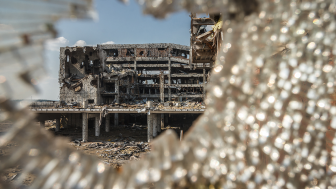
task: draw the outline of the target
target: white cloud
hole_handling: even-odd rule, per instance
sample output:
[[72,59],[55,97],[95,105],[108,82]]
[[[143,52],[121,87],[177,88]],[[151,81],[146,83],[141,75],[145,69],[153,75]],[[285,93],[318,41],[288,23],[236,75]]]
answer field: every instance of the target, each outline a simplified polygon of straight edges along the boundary
[[73,45],[74,47],[78,46],[82,47],[87,45],[85,41],[83,40],[79,40]]
[[61,46],[62,47],[67,46],[69,42],[66,38],[62,37],[59,37],[55,39],[50,39],[46,41],[45,46],[47,50],[54,51],[59,51]]
[[101,44],[112,44],[116,43],[112,41],[108,41],[104,43]]

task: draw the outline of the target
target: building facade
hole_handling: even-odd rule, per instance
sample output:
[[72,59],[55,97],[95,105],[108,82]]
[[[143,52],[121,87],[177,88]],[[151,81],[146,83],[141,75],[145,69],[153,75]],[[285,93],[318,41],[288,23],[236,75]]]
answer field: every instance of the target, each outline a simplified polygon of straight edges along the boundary
[[155,102],[180,101],[178,102],[191,101],[203,102],[205,95],[205,86],[209,77],[210,63],[189,63],[189,47],[175,44],[132,44],[128,45],[108,44],[94,47],[89,46],[83,47],[62,47],[60,50],[60,70],[59,74],[60,92],[60,101],[64,106],[69,105],[78,107],[93,106],[111,105],[123,103],[129,104],[144,103],[149,100]]

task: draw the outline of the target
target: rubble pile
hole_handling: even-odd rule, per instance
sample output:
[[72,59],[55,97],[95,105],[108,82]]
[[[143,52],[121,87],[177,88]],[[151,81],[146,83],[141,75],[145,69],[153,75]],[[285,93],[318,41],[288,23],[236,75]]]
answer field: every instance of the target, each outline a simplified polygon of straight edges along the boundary
[[194,101],[188,102],[178,102],[170,101],[168,102],[162,103],[158,103],[155,109],[205,109],[205,105],[204,102],[192,102]]
[[136,160],[140,157],[140,153],[148,152],[151,150],[149,144],[147,143],[141,142],[137,143],[133,142],[123,142],[125,143],[117,142],[99,142],[95,143],[92,143],[84,145],[83,144],[84,150],[93,150],[91,149],[104,150],[102,151],[101,151],[99,156],[103,158],[106,158],[110,160]]

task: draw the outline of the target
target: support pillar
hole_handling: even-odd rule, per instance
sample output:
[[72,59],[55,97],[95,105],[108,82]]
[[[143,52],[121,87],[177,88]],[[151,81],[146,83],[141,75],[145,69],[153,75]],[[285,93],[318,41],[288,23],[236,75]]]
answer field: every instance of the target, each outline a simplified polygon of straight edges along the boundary
[[100,114],[99,114],[95,116],[95,136],[100,136],[100,126],[99,122]]
[[158,133],[161,133],[162,129],[161,131],[161,126],[162,122],[163,122],[161,118],[162,116],[162,114],[157,114],[157,118],[158,122],[157,127]]
[[60,130],[60,118],[57,118],[56,121],[56,132],[59,132]]
[[203,101],[205,100],[206,90],[205,92],[206,86],[206,72],[204,68],[203,70]]
[[153,139],[153,116],[154,115],[150,114],[148,115],[147,116],[147,124],[148,126],[147,131],[148,137],[147,135],[148,141],[149,142],[151,142]]
[[119,121],[119,117],[118,113],[115,113],[114,116],[114,126],[118,126]]
[[82,138],[83,142],[88,142],[88,113],[82,113],[82,121],[83,119],[82,128]]
[[118,80],[115,81],[115,93],[117,93],[115,96],[116,103],[120,103],[119,94],[119,77]]
[[168,62],[168,67],[169,71],[168,76],[168,101],[171,101],[171,61],[169,57]]
[[152,114],[153,118],[153,137],[156,137],[158,133],[157,132],[158,123],[157,114]]
[[105,132],[109,132],[110,130],[110,114],[107,114],[105,120],[106,118],[105,123]]
[[164,101],[164,76],[163,71],[161,71],[160,76],[160,98],[162,104]]

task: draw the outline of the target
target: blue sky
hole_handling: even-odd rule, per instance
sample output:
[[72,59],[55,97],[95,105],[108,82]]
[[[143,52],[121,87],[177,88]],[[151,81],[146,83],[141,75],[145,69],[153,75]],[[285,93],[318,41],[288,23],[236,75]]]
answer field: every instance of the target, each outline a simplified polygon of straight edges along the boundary
[[59,99],[59,86],[58,82],[59,60],[59,47],[63,46],[86,45],[94,45],[109,42],[109,43],[124,44],[159,43],[174,43],[184,45],[189,45],[190,39],[189,37],[190,21],[189,13],[185,12],[174,13],[163,20],[156,19],[149,15],[143,15],[141,7],[134,0],[130,0],[130,4],[126,5],[114,0],[95,0],[95,6],[100,18],[96,21],[86,20],[63,20],[57,23],[56,27],[58,31],[58,39],[50,40],[46,43],[45,60],[46,58],[46,68],[48,72],[48,76],[37,84],[40,91],[39,95],[33,96],[32,99],[46,99],[55,100]]

